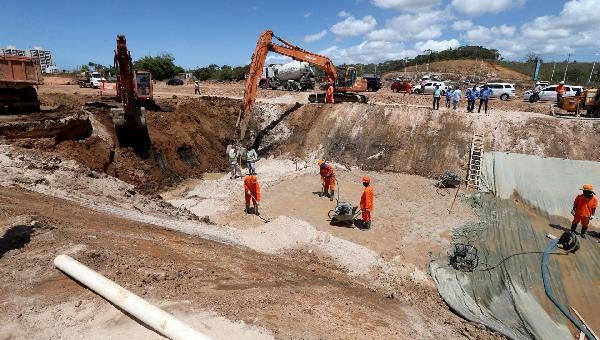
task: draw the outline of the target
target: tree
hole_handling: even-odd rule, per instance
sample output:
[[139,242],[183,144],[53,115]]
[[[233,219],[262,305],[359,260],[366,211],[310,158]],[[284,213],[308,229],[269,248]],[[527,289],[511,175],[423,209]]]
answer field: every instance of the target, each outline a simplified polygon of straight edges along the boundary
[[209,68],[207,67],[203,67],[199,68],[197,68],[191,72],[196,79],[203,81],[211,79],[213,74]]
[[152,74],[155,79],[160,80],[164,80],[170,78],[183,71],[183,68],[179,67],[174,64],[174,58],[171,54],[165,53],[154,57],[150,56],[146,56],[138,60],[133,63],[134,69],[139,70],[143,70],[148,71]]

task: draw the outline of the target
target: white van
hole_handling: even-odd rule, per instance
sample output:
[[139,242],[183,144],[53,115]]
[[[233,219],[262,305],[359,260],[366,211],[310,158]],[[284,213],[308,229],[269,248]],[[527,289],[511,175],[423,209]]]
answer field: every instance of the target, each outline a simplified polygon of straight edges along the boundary
[[499,98],[502,100],[508,100],[516,96],[516,93],[515,84],[507,83],[487,83],[488,87],[493,91],[492,98]]

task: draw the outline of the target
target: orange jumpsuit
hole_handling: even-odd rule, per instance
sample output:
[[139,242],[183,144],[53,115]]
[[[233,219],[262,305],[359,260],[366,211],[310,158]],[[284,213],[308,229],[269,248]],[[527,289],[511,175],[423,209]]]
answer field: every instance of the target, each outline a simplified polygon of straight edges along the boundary
[[330,84],[327,89],[326,94],[326,103],[334,103],[334,99],[333,95],[334,91],[333,85]]
[[374,191],[373,187],[369,185],[369,186],[365,187],[365,188],[361,197],[360,206],[360,207],[362,211],[362,220],[366,222],[370,222],[371,220],[371,213],[373,210],[374,195]]
[[260,190],[260,186],[256,175],[247,175],[244,179],[244,183],[245,203],[248,207],[252,198],[253,206],[260,202],[261,195]]
[[330,190],[335,190],[335,176],[333,167],[329,164],[327,164],[324,168],[320,168],[320,171],[321,179],[324,183],[324,190],[327,194]]
[[574,205],[575,211],[574,218],[571,225],[575,225],[579,223],[584,227],[588,227],[590,219],[592,215],[592,211],[597,208],[598,204],[598,198],[595,196],[588,198],[581,194],[575,198]]

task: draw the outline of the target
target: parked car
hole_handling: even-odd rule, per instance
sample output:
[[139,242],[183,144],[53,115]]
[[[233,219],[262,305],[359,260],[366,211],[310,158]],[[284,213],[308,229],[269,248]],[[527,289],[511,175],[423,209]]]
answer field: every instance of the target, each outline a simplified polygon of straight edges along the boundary
[[172,85],[174,86],[183,85],[184,83],[184,81],[182,79],[176,78],[174,78],[169,80],[165,83],[168,85]]
[[[435,90],[435,88],[438,84],[441,90],[442,88],[442,95],[445,95],[445,93],[448,89],[448,86],[442,81],[430,81],[425,84],[425,88],[424,93],[427,94],[432,94]],[[413,93],[417,94],[421,94],[421,88],[420,84],[413,84],[414,88]]]
[[367,80],[367,90],[370,91],[375,92],[379,90],[383,85],[380,77],[373,74],[363,74],[363,79]]
[[510,83],[487,83],[488,87],[493,91],[492,98],[499,98],[502,100],[508,100],[516,96],[516,92],[515,85]]
[[[553,85],[544,88],[540,91],[539,96],[539,100],[550,101],[556,101],[557,96],[556,89],[557,85]],[[565,91],[564,97],[568,97],[575,96],[578,91],[582,92],[584,89],[582,86],[566,85],[565,86],[566,93]],[[533,90],[528,90],[523,94],[523,99],[528,101],[533,93]]]

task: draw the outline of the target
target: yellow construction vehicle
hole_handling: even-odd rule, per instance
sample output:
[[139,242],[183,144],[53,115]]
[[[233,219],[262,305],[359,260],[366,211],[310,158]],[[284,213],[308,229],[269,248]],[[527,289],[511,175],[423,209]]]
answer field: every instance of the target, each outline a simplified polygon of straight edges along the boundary
[[570,113],[575,113],[579,118],[584,112],[586,116],[590,118],[600,118],[600,89],[596,88],[591,88],[585,90],[579,95],[571,97],[563,97],[558,104],[558,107]]

